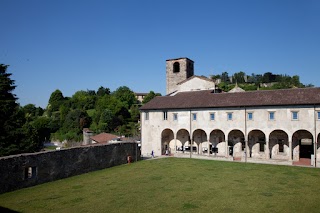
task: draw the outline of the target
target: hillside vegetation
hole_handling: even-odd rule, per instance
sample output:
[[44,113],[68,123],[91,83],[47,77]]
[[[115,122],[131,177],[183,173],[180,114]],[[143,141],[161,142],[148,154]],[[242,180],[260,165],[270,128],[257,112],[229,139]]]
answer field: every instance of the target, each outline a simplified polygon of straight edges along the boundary
[[295,88],[314,87],[310,84],[305,85],[300,82],[300,77],[297,75],[291,76],[279,74],[274,74],[270,72],[264,73],[263,75],[259,74],[254,74],[248,75],[241,71],[231,76],[229,76],[227,72],[224,72],[220,75],[210,75],[211,79],[216,80],[219,88],[226,92],[234,88],[236,83],[240,87],[246,91],[255,90],[265,90],[284,89]]

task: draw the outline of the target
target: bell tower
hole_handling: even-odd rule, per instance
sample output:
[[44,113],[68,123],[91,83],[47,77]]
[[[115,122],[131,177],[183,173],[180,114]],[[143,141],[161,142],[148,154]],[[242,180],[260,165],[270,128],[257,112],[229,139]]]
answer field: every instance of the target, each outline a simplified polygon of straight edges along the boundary
[[170,59],[166,60],[166,93],[169,94],[176,91],[178,87],[178,83],[179,83],[193,76],[194,74],[194,62],[191,60],[187,58],[179,58],[175,59]]

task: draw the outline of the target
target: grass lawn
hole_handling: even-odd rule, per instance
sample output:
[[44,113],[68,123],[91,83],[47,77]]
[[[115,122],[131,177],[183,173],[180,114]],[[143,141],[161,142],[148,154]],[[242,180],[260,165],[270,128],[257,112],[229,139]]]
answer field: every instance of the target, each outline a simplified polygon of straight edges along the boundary
[[242,163],[238,163],[191,159],[165,158],[156,160],[142,161],[128,165],[123,165],[32,187],[0,195],[0,206],[20,212],[146,212],[284,212],[319,212],[320,184],[320,170],[311,168]]

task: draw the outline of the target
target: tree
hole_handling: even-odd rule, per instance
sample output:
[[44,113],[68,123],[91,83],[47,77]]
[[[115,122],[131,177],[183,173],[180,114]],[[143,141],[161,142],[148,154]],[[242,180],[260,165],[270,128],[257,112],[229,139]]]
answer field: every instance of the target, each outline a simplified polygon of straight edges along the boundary
[[70,98],[71,104],[73,109],[81,109],[85,110],[89,109],[93,109],[95,105],[96,99],[95,92],[93,95],[93,93],[89,91],[85,91],[82,90],[78,91]]
[[16,102],[17,98],[12,92],[15,88],[14,81],[10,78],[11,74],[6,72],[8,67],[7,65],[0,64],[0,129],[0,156],[22,153],[23,152],[28,152],[39,151],[42,146],[40,139],[39,141],[38,132],[34,128],[28,124],[25,124],[25,114]]
[[22,111],[24,112],[26,120],[28,121],[32,121],[33,120],[37,117],[40,116],[44,113],[44,111],[41,107],[37,107],[33,104],[28,104],[23,107],[22,106]]
[[48,141],[50,139],[50,135],[51,131],[55,131],[55,129],[51,129],[50,122],[51,122],[50,118],[43,116],[42,117],[38,117],[32,122],[31,123],[32,127],[38,132],[38,134],[40,141]]
[[131,109],[130,108],[132,105],[137,103],[137,100],[133,91],[131,91],[128,87],[124,86],[120,87],[112,94],[116,97],[116,98],[122,102],[127,109]]
[[148,95],[145,96],[142,102],[142,104],[144,104],[148,102],[153,99],[153,98],[157,96],[161,96],[161,94],[159,93],[154,93],[154,91],[150,91]]
[[229,82],[229,77],[227,72],[223,72],[221,75],[221,81],[224,82]]
[[97,96],[109,95],[110,93],[110,89],[109,88],[105,88],[101,86],[100,86],[97,92]]
[[134,122],[138,122],[140,119],[140,115],[139,106],[137,105],[132,105],[129,111],[131,115],[131,121]]
[[241,71],[239,72],[234,74],[233,77],[233,82],[242,83],[246,82],[245,81],[245,73]]
[[17,98],[15,96],[12,92],[15,88],[14,81],[10,79],[11,73],[7,73],[6,71],[8,67],[7,65],[0,64],[0,122],[0,156],[10,154],[16,152],[18,149],[16,144],[11,142],[14,138],[14,133],[15,129],[19,126],[16,121],[18,104],[16,102]]
[[110,127],[114,116],[111,111],[112,110],[106,109],[104,110],[103,110],[100,116],[99,124],[98,125],[98,129],[102,132],[108,132],[112,130]]
[[75,110],[70,111],[67,115],[63,124],[63,133],[65,133],[69,131],[76,132],[74,133],[81,134],[83,129],[89,127],[92,120],[91,119],[85,111],[79,109],[75,109]]
[[59,106],[61,105],[64,100],[64,97],[61,91],[57,89],[57,90],[54,91],[51,95],[49,100],[48,109],[51,112],[57,111],[59,110]]

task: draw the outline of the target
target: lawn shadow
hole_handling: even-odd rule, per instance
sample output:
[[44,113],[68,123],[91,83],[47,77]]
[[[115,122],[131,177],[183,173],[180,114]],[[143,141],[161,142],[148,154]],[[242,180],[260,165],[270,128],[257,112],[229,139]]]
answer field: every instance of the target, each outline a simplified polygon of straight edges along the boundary
[[0,206],[0,212],[3,213],[20,213],[18,211],[12,210],[5,207]]

